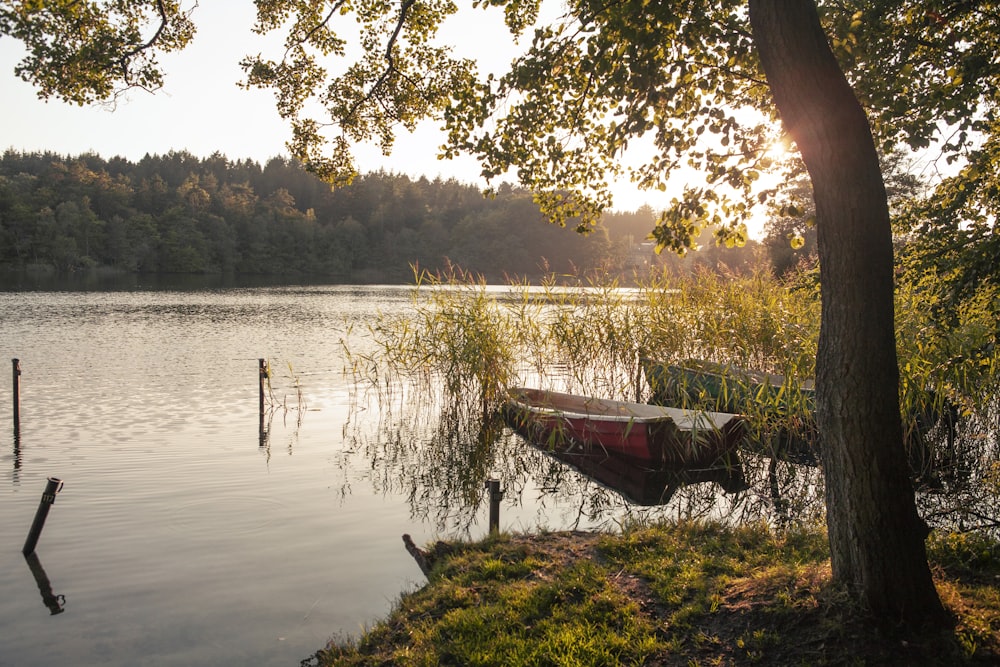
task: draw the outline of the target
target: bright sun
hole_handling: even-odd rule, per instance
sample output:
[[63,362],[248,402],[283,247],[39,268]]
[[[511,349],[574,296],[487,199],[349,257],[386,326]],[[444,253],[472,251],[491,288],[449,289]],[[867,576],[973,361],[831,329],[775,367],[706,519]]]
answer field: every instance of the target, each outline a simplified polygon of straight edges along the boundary
[[792,152],[790,139],[786,135],[782,135],[774,140],[764,154],[773,161],[779,163],[786,161],[790,158]]

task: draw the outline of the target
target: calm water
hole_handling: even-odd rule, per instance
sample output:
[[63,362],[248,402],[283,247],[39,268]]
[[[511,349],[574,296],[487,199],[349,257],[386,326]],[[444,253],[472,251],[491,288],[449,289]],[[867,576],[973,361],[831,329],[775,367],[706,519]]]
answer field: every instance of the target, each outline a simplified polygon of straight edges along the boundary
[[[0,418],[4,442],[0,455],[0,665],[297,665],[335,636],[353,635],[385,615],[399,595],[425,581],[399,538],[408,532],[419,545],[435,538],[480,537],[486,532],[488,508],[481,491],[486,476],[501,476],[507,491],[500,519],[504,529],[593,527],[637,508],[555,460],[542,456],[507,431],[456,478],[453,462],[472,443],[456,442],[443,425],[407,419],[408,401],[381,403],[354,387],[344,373],[343,338],[363,349],[357,333],[377,313],[411,308],[411,288],[326,286],[182,291],[0,292],[0,363],[21,359],[20,438],[12,427],[12,381],[0,380]],[[52,508],[32,563],[20,554],[47,479],[54,475],[66,483]],[[275,399],[261,439],[257,379],[258,357],[272,360]],[[670,512],[693,500],[690,494],[657,511]],[[711,483],[700,494],[718,494]]]

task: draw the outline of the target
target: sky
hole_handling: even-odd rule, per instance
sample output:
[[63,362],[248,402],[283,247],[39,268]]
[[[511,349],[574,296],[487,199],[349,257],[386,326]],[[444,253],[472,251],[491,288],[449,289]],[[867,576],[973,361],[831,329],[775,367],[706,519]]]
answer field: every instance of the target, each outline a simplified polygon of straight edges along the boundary
[[[113,111],[102,107],[81,107],[56,100],[39,101],[33,87],[14,76],[13,69],[24,53],[22,45],[12,38],[0,38],[0,148],[29,152],[50,151],[69,156],[91,151],[105,158],[120,156],[136,162],[146,155],[182,150],[203,158],[218,152],[233,160],[250,158],[263,164],[272,157],[288,154],[284,144],[290,137],[289,127],[279,118],[270,91],[240,89],[236,84],[244,77],[238,63],[244,55],[261,52],[274,56],[280,53],[280,36],[265,38],[250,33],[254,18],[253,2],[232,2],[201,3],[193,17],[199,31],[185,51],[160,57],[166,71],[165,87],[154,94],[133,90]],[[435,159],[443,135],[431,124],[424,125],[413,135],[401,132],[392,155],[386,157],[374,146],[359,146],[355,154],[362,173],[382,169],[415,177],[454,179],[483,186],[478,164],[473,158]],[[497,14],[465,11],[450,19],[441,36],[456,45],[456,55],[480,59],[480,71],[500,71],[517,53]],[[645,204],[661,208],[682,185],[665,193],[640,191],[628,182],[614,186],[614,209],[634,210]]]

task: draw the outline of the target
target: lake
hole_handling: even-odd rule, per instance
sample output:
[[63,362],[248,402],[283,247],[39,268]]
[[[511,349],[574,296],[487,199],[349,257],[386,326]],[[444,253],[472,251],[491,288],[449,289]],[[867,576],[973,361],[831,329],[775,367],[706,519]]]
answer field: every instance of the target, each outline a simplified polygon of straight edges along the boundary
[[[703,508],[732,502],[713,484],[693,485],[663,505],[629,501],[571,467],[536,451],[507,430],[495,434],[472,466],[462,462],[463,451],[477,447],[432,418],[410,419],[411,399],[386,400],[355,384],[345,370],[344,341],[362,350],[364,326],[380,313],[411,309],[413,288],[388,286],[296,286],[186,290],[148,289],[135,285],[115,291],[0,291],[0,360],[20,359],[20,430],[13,429],[13,381],[0,381],[3,477],[0,506],[0,665],[296,665],[334,637],[354,636],[384,616],[401,594],[426,581],[400,539],[408,532],[419,545],[435,539],[478,538],[487,533],[489,503],[482,490],[489,476],[503,480],[502,530],[612,527],[626,517],[689,514],[699,498]],[[20,554],[48,477],[59,477],[65,484],[52,507],[32,561]],[[258,361],[269,359],[274,377],[264,421],[259,414]]]

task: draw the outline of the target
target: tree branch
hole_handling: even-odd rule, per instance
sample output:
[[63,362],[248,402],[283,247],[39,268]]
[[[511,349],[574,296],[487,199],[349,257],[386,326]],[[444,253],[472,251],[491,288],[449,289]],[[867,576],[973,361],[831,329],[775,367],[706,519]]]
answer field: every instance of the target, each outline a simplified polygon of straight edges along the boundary
[[[318,23],[299,39],[295,40],[295,44],[300,45],[307,43],[313,35],[320,29],[327,25],[336,12],[345,4],[346,0],[338,0],[331,8],[328,14]],[[286,48],[283,60],[287,59],[288,54],[292,47],[290,46]]]
[[401,5],[399,17],[393,32],[388,41],[385,52],[386,68],[364,96],[353,105],[346,117],[352,118],[364,104],[373,100],[377,96],[377,91],[381,88],[392,73],[397,71],[392,51],[395,44],[401,32],[409,10],[414,5],[416,0],[404,0]]
[[122,55],[119,60],[125,82],[130,85],[129,60],[144,51],[150,48],[159,40],[160,36],[169,22],[166,10],[162,0],[156,0],[156,5],[161,19],[160,24],[152,37],[144,44],[138,46]]

